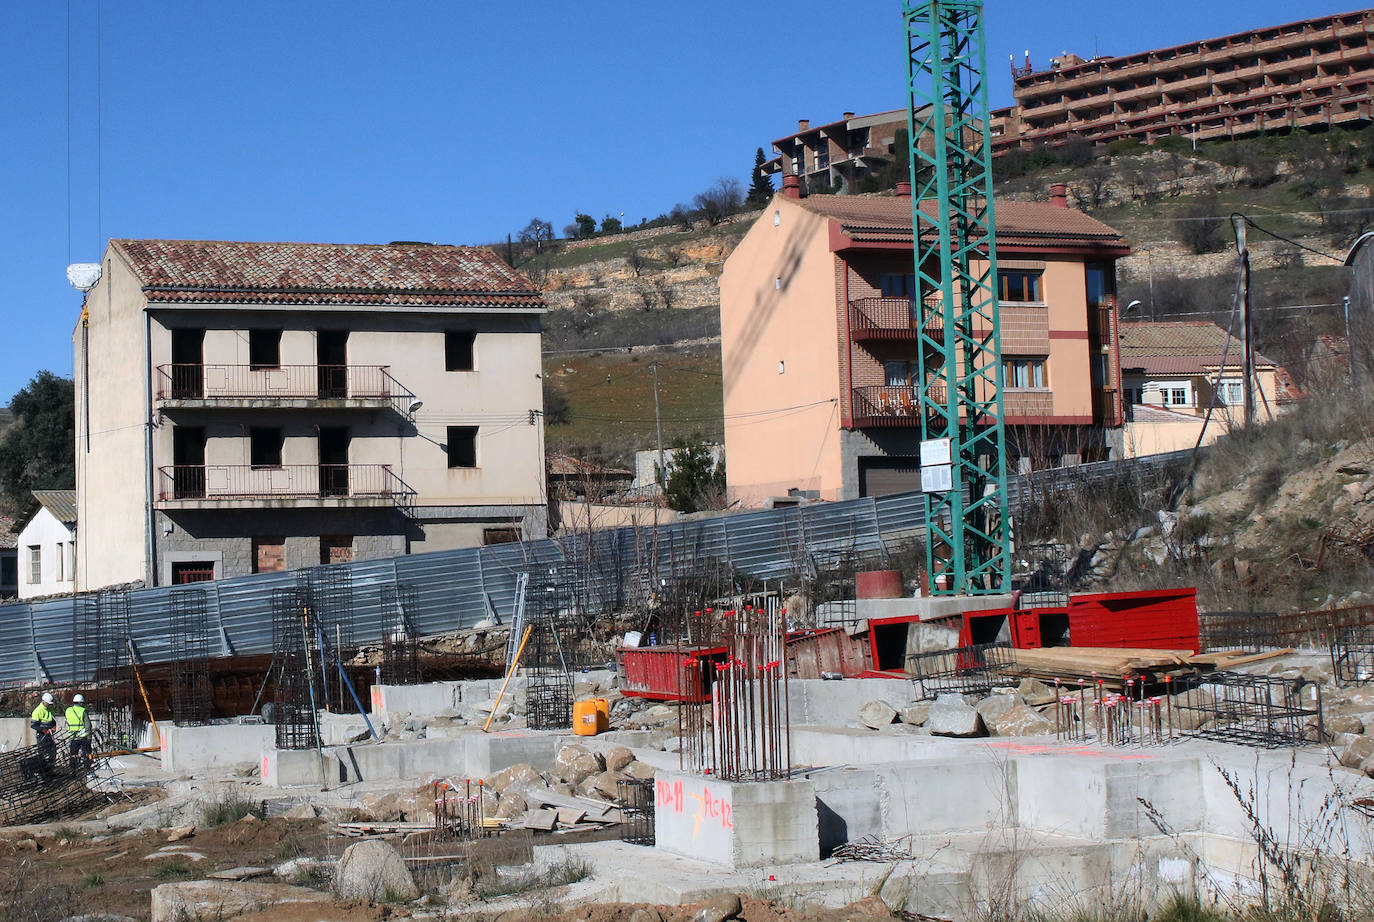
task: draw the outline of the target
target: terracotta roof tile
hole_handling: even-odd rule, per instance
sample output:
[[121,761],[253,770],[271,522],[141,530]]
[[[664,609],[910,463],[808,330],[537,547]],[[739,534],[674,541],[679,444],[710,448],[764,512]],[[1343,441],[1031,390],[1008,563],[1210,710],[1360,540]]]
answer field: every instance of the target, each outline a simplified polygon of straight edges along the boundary
[[119,239],[111,242],[130,265],[150,302],[406,305],[543,309],[543,300],[529,280],[486,249],[443,245],[405,244],[376,245]]
[[[1019,238],[1037,242],[1071,242],[1123,247],[1126,242],[1116,229],[1079,211],[1049,204],[1000,200],[995,203],[997,241],[1020,242]],[[812,195],[797,201],[802,207],[838,221],[849,235],[856,239],[911,240],[911,198],[884,194],[868,195]],[[929,214],[934,212],[933,203],[922,203],[922,210]]]
[[[1147,374],[1168,375],[1196,375],[1220,368],[1224,350],[1227,368],[1240,368],[1242,364],[1241,346],[1238,338],[1232,337],[1228,350],[1226,330],[1209,321],[1122,322],[1119,329],[1120,358],[1122,369],[1143,369]],[[1273,362],[1256,352],[1256,366],[1275,367]]]

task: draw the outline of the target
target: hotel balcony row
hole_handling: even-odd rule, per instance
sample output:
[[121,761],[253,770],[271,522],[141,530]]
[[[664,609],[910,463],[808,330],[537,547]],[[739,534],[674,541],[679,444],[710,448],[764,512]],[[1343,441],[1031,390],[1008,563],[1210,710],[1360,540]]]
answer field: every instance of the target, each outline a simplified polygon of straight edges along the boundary
[[386,366],[342,365],[230,365],[166,364],[157,367],[157,402],[164,409],[266,408],[293,409],[393,409],[405,415],[416,396],[394,379]]
[[409,507],[413,502],[417,492],[392,472],[390,464],[301,464],[268,466],[202,464],[159,467],[158,507],[164,509],[289,508]]

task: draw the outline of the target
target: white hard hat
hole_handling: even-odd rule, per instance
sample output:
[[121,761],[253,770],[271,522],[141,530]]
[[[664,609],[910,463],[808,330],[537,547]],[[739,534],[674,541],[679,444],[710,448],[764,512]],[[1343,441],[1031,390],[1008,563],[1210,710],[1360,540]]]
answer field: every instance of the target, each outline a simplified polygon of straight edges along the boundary
[[77,704],[84,703],[84,696],[78,693],[72,699],[73,703]]
[[44,704],[52,704],[54,701],[53,694],[44,692],[42,695],[41,699]]

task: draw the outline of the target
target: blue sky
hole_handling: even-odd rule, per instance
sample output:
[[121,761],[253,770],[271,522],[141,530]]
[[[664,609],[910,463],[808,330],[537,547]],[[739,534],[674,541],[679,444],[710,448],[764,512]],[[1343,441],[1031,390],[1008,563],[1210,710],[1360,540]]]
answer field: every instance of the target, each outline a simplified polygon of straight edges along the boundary
[[[9,1],[0,40],[0,202],[0,400],[5,400],[41,368],[71,374],[70,336],[81,299],[63,280],[68,261],[96,261],[110,236],[380,242],[400,239],[477,243],[502,239],[539,215],[561,229],[576,211],[653,218],[727,173],[746,180],[755,150],[807,118],[817,122],[904,105],[903,35],[899,0],[655,3],[479,2],[240,0],[224,3],[123,0],[102,2],[99,80],[95,61],[97,0],[72,0],[71,210],[68,206],[67,6],[62,0]],[[992,105],[1011,103],[1007,56],[1029,50],[1037,68],[1058,52],[1120,54],[1343,10],[1346,6],[1256,0],[1247,4],[1160,1],[1149,4],[992,0],[986,4]]]

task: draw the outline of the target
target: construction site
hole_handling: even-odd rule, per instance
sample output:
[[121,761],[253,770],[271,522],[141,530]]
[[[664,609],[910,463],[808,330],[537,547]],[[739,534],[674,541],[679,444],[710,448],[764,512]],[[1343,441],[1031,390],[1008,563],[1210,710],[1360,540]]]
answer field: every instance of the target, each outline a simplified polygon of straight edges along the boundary
[[[0,610],[0,764],[0,862],[6,918],[199,920],[566,919],[641,922],[1175,918],[1364,918],[1374,909],[1374,609],[1329,610],[1320,617],[1254,612],[1200,613],[1194,588],[1071,593],[1062,578],[1073,562],[1025,573],[1014,525],[1044,480],[1008,471],[982,3],[932,2],[905,5],[915,270],[927,297],[914,301],[922,492],[682,521],[157,588],[116,588]],[[1085,466],[1073,475],[1083,491],[1110,471],[1151,471],[1184,489],[1189,457],[1157,456]],[[80,694],[88,723],[60,716]],[[42,694],[53,696],[54,729],[40,721]]]

